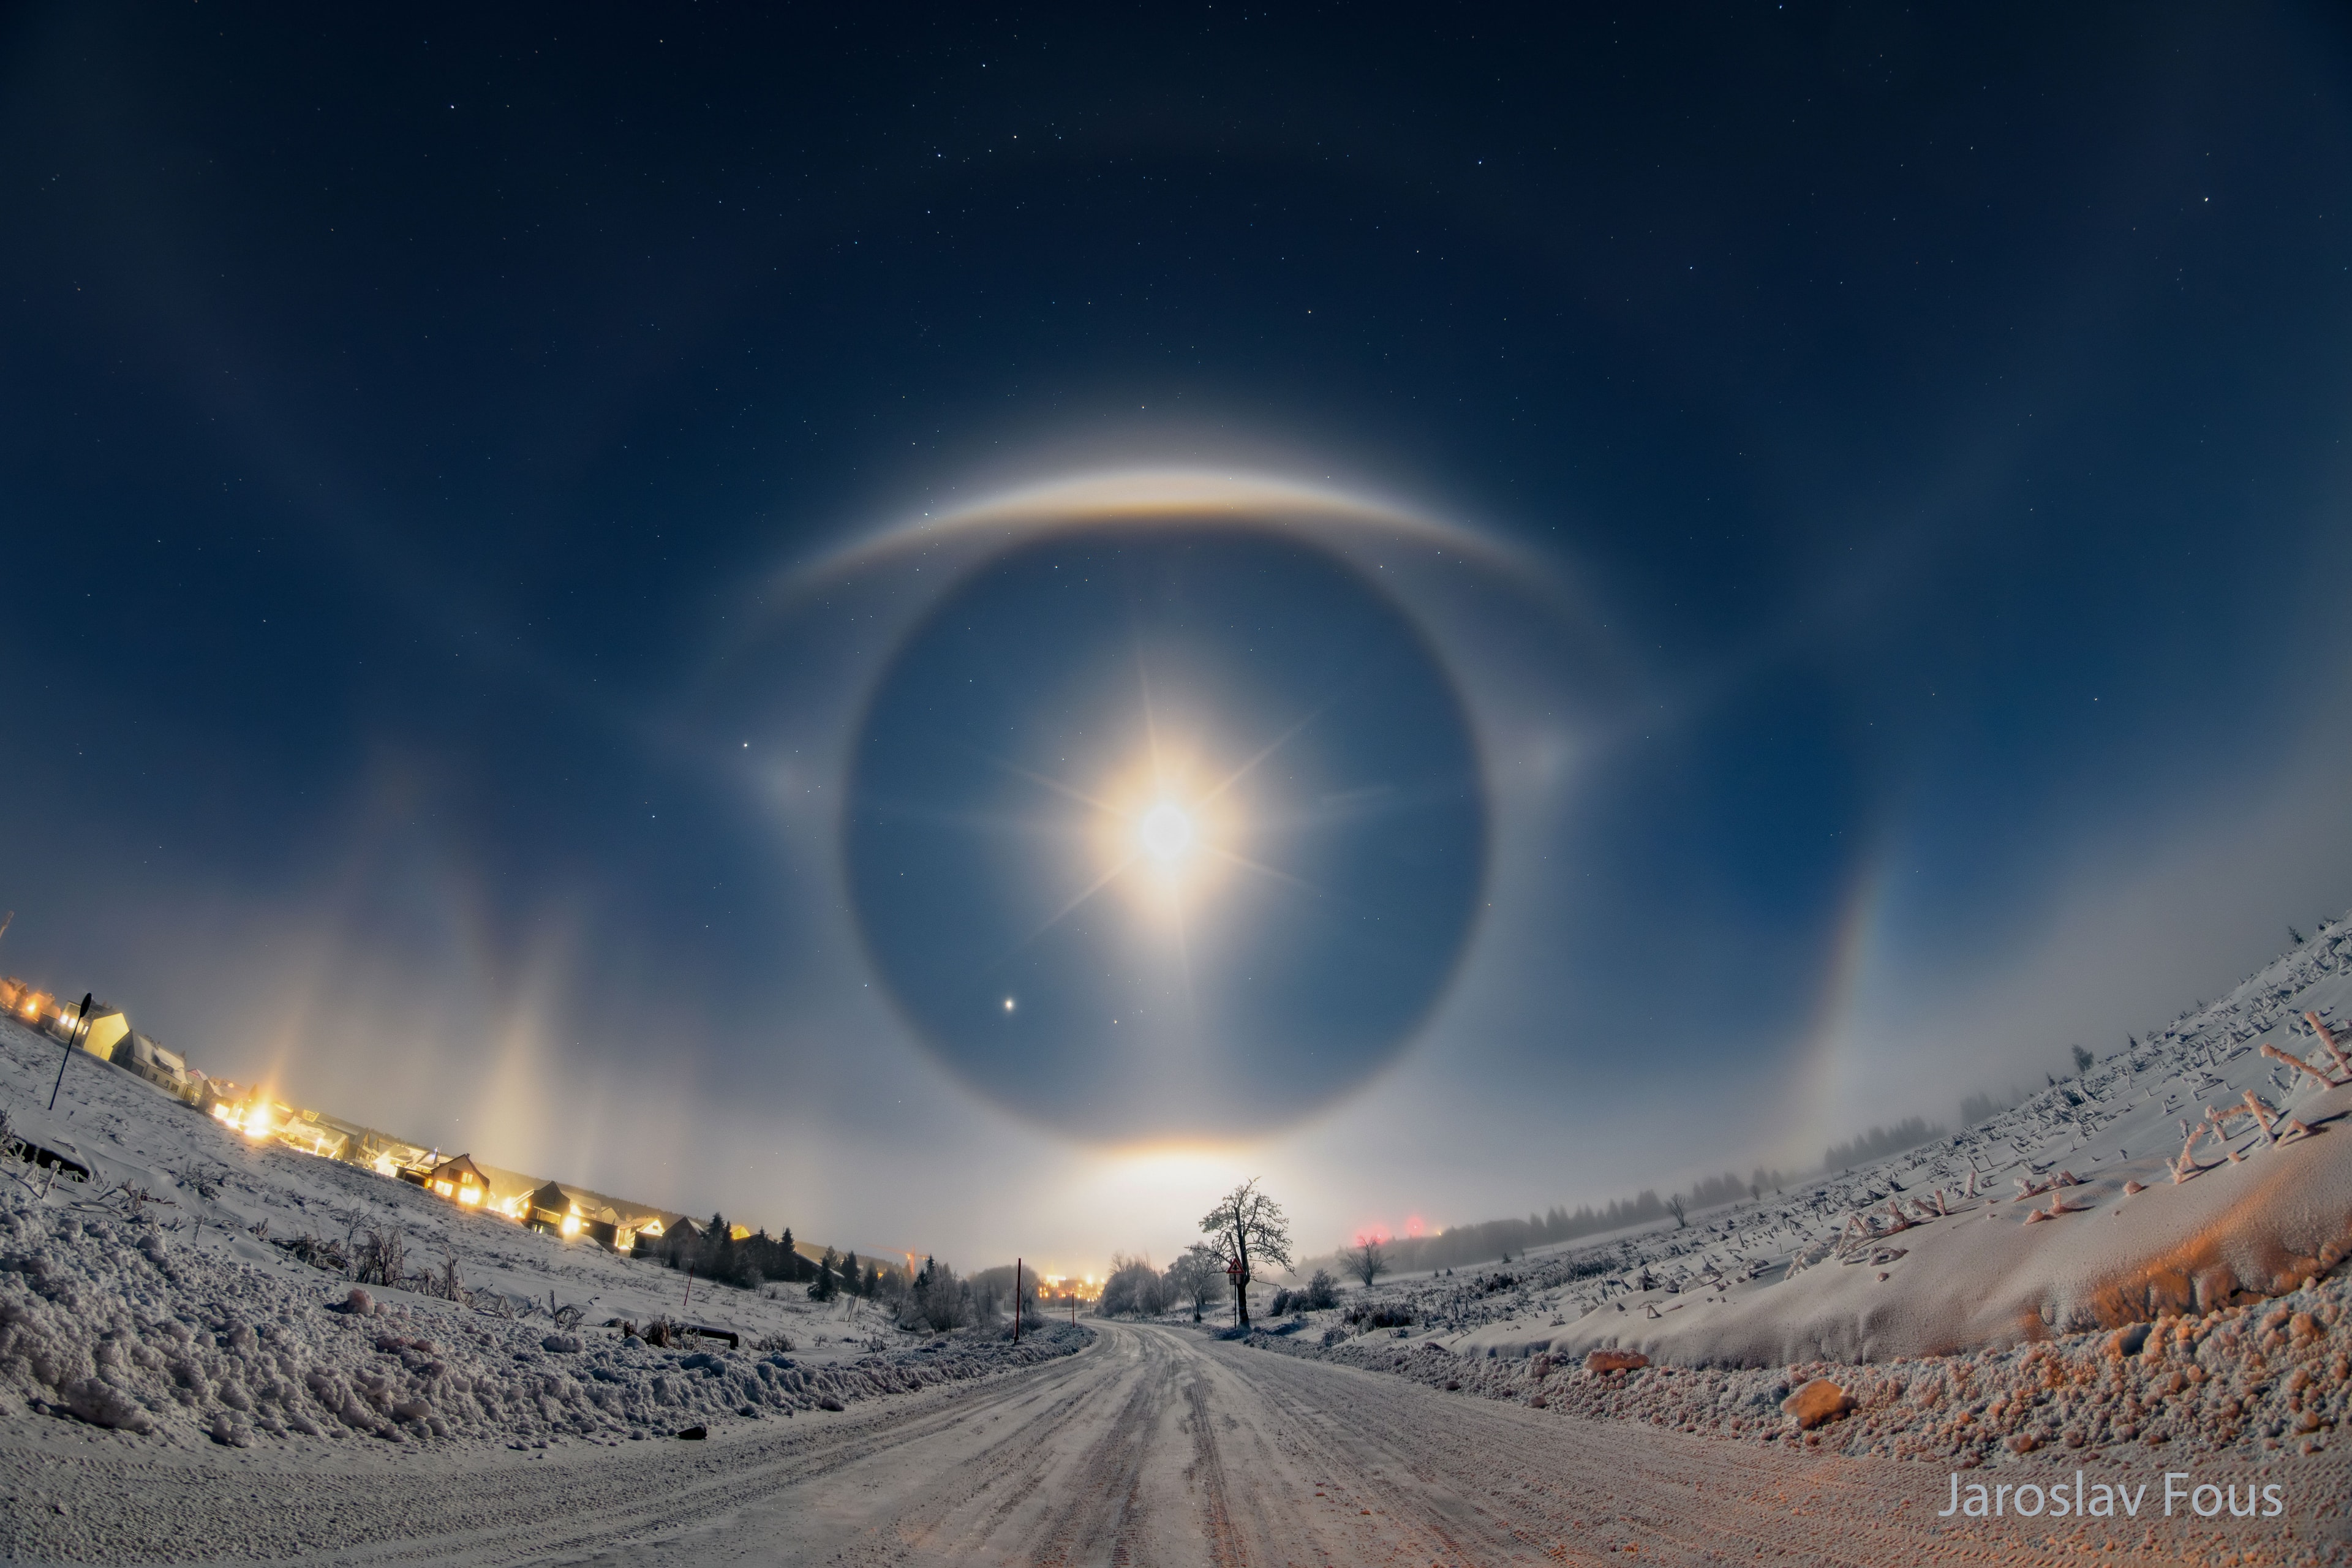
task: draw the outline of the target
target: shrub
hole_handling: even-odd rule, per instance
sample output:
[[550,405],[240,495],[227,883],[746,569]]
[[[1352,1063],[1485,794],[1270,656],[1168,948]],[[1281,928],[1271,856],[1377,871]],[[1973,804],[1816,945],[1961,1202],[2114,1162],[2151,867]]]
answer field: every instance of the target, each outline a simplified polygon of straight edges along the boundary
[[1367,1331],[1406,1326],[1416,1321],[1411,1306],[1400,1303],[1372,1307],[1360,1305],[1352,1308],[1345,1314],[1345,1321]]
[[1318,1269],[1311,1278],[1303,1293],[1305,1309],[1310,1310],[1327,1310],[1336,1305],[1339,1281],[1327,1270]]

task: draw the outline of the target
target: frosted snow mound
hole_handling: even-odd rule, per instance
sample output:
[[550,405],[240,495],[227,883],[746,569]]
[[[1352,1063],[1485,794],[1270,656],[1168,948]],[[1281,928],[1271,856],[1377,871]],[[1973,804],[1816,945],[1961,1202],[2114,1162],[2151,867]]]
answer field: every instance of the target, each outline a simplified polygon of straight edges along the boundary
[[[1561,1329],[1489,1325],[1464,1337],[1456,1353],[1578,1354],[1601,1345],[1629,1346],[1681,1364],[1771,1365],[1814,1359],[1858,1362],[1943,1353],[2147,1321],[2164,1313],[2207,1312],[2249,1298],[2275,1296],[2330,1272],[2352,1249],[2352,1088],[2303,1100],[2297,1112],[2321,1133],[2213,1165],[2185,1184],[2174,1185],[2162,1154],[2125,1161],[2059,1192],[2064,1210],[2047,1221],[2026,1223],[2027,1213],[2046,1209],[2049,1194],[1961,1203],[1951,1215],[1914,1224],[1873,1249],[1856,1247],[1762,1288],[1637,1292],[1602,1305]],[[2131,1179],[2146,1190],[2125,1194]]]
[[247,1447],[263,1438],[458,1439],[540,1446],[553,1438],[612,1439],[663,1434],[733,1416],[784,1415],[1028,1365],[1076,1351],[1090,1335],[1064,1324],[1026,1337],[1018,1347],[996,1339],[961,1339],[831,1366],[803,1364],[792,1356],[710,1347],[688,1352],[651,1347],[613,1330],[561,1334],[397,1291],[355,1294],[339,1279],[289,1279],[232,1254],[172,1245],[157,1224],[106,1215],[94,1199],[42,1198],[17,1181],[0,1193],[0,1380],[17,1408],[139,1434]]
[[[45,1108],[61,1047],[0,1021],[0,1107],[19,1141],[71,1153],[91,1179],[68,1179],[17,1159],[0,1160],[0,1436],[25,1420],[54,1416],[148,1438],[245,1445],[373,1439],[536,1445],[564,1439],[610,1442],[735,1419],[793,1415],[1036,1363],[1082,1348],[1091,1332],[1066,1325],[1027,1335],[1018,1348],[978,1332],[911,1345],[866,1304],[695,1282],[689,1303],[680,1274],[583,1242],[547,1237],[357,1168],[248,1142],[110,1065],[74,1054],[55,1113]],[[410,1283],[454,1273],[458,1300],[369,1285],[361,1307],[344,1273],[299,1260],[371,1231],[405,1237]],[[683,1317],[786,1350],[656,1348],[597,1323]]]
[[[1936,1461],[1954,1468],[2031,1460],[2074,1467],[2123,1445],[2263,1460],[2345,1452],[2339,1436],[2352,1417],[2352,1282],[2338,1279],[2253,1305],[1962,1355],[1863,1364],[1811,1361],[1765,1370],[1653,1367],[1618,1374],[1592,1373],[1573,1359],[1456,1358],[1428,1340],[1404,1344],[1381,1336],[1354,1338],[1326,1347],[1276,1335],[1252,1335],[1253,1346],[1401,1375],[1468,1396],[1517,1402],[1581,1418],[1637,1421],[1700,1435],[1864,1457]],[[1853,1402],[1849,1415],[1806,1433],[1780,1405],[1791,1391],[1816,1376],[1833,1380]]]
[[[2303,1017],[2315,1012],[2343,1041],[2352,1037],[2352,926],[2338,921],[2203,1008],[1985,1122],[1933,1144],[1668,1225],[1537,1253],[1478,1273],[1391,1282],[1349,1301],[1410,1311],[1412,1335],[1469,1357],[1577,1356],[1593,1348],[1624,1346],[1683,1366],[1775,1365],[1822,1359],[1857,1362],[1971,1351],[2187,1311],[2206,1312],[2293,1289],[2339,1267],[2352,1246],[2352,1088],[2328,1089],[2263,1054],[2263,1046],[2326,1062]],[[2231,1115],[2226,1147],[2200,1143],[2193,1175],[2176,1185],[2173,1166],[2188,1131],[2210,1112]],[[2318,1131],[2276,1142],[2241,1112],[2247,1093]]]

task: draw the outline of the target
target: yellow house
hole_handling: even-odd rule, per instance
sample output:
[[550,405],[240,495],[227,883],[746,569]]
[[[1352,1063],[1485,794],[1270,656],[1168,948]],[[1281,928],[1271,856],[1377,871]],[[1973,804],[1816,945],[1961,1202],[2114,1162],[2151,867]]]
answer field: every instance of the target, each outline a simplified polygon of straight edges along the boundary
[[[131,1032],[126,1016],[119,1009],[104,1004],[94,1003],[86,1019],[80,1020],[81,1032],[79,1043],[86,1052],[110,1061],[113,1059],[116,1047]],[[65,1026],[71,1031],[78,1020],[69,1009],[63,1016]]]

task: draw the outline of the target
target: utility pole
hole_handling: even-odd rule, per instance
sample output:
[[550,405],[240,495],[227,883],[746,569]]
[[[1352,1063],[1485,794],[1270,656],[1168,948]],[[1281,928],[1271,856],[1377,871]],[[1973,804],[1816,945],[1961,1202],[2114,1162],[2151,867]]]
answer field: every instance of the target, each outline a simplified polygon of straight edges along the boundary
[[1013,1342],[1018,1343],[1021,1337],[1023,1300],[1022,1291],[1023,1269],[1023,1259],[1016,1256],[1016,1273],[1013,1302],[1014,1308],[1014,1318]]
[[53,1110],[67,1064],[76,1045],[78,1037],[86,1026],[93,998],[91,994],[86,994],[76,1016],[75,1022],[67,1037],[58,1072],[47,1108]]

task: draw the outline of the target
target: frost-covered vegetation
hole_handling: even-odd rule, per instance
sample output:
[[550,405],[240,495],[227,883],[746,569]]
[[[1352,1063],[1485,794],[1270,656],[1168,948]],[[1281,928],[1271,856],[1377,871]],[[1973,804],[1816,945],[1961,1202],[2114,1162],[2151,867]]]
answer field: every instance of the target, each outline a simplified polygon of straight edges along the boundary
[[[1457,1358],[1428,1338],[1406,1342],[1376,1331],[1381,1308],[1333,1314],[1328,1325],[1252,1336],[1252,1344],[1402,1375],[1469,1396],[1512,1400],[1583,1417],[1640,1421],[1689,1433],[1770,1443],[1797,1442],[1850,1455],[1922,1459],[1968,1467],[2045,1450],[2073,1464],[2087,1451],[2125,1443],[2249,1457],[2317,1451],[2352,1415],[2352,1286],[2338,1279],[2261,1303],[1963,1356],[1918,1358],[1869,1365],[1819,1362],[1753,1370],[1650,1367],[1601,1373],[1575,1358]],[[1805,1427],[1781,1408],[1792,1391],[1822,1378],[1837,1388],[1840,1419]]]
[[[1542,1249],[1502,1264],[1348,1289],[1328,1307],[1294,1294],[1253,1345],[1405,1375],[1450,1391],[1706,1434],[1967,1465],[2137,1443],[2262,1457],[2326,1448],[2351,1411],[2352,1287],[2341,1276],[2352,1241],[2352,1049],[2336,1021],[2352,1002],[2352,930],[2334,923],[2209,1005],[1954,1134],[1675,1226],[1671,1217],[1590,1246]],[[1832,1419],[1802,1421],[1780,1403],[1818,1379]]]
[[1045,1323],[1012,1345],[1003,1314],[1012,1284],[933,1267],[877,1300],[846,1295],[845,1258],[825,1298],[769,1281],[723,1283],[533,1231],[359,1168],[247,1140],[111,1066],[80,1060],[54,1116],[42,1108],[59,1047],[0,1022],[0,1104],[12,1117],[0,1172],[0,1384],[6,1420],[67,1419],[135,1439],[209,1440],[235,1447],[334,1442],[361,1435],[394,1442],[538,1446],[559,1441],[614,1441],[814,1410],[1016,1367],[1074,1351],[1089,1331]]
[[[1975,1126],[1907,1150],[1675,1224],[1670,1214],[1629,1207],[1634,1226],[1599,1244],[1515,1249],[1512,1263],[1475,1269],[1440,1268],[1434,1277],[1390,1280],[1378,1288],[1382,1297],[1409,1306],[1426,1331],[1459,1334],[1496,1323],[1559,1328],[1620,1300],[1634,1312],[1664,1316],[1681,1303],[1766,1289],[1828,1261],[1869,1265],[1873,1254],[1896,1254],[1876,1267],[1894,1268],[1907,1247],[1901,1230],[1958,1215],[2024,1220],[2021,1192],[2065,1198],[2053,1184],[2128,1162],[2146,1180],[2170,1183],[2182,1135],[2198,1129],[2201,1162],[2271,1159],[2272,1136],[2244,1107],[2250,1092],[2279,1117],[2327,1093],[2323,1079],[2280,1058],[2303,1053],[2332,1065],[2302,1013],[2308,1007],[2327,1026],[2352,999],[2352,926],[2333,921],[2227,994]],[[2217,1144],[2205,1131],[2209,1115],[2229,1125]],[[1390,1265],[1402,1274],[1413,1266],[1394,1256]]]

